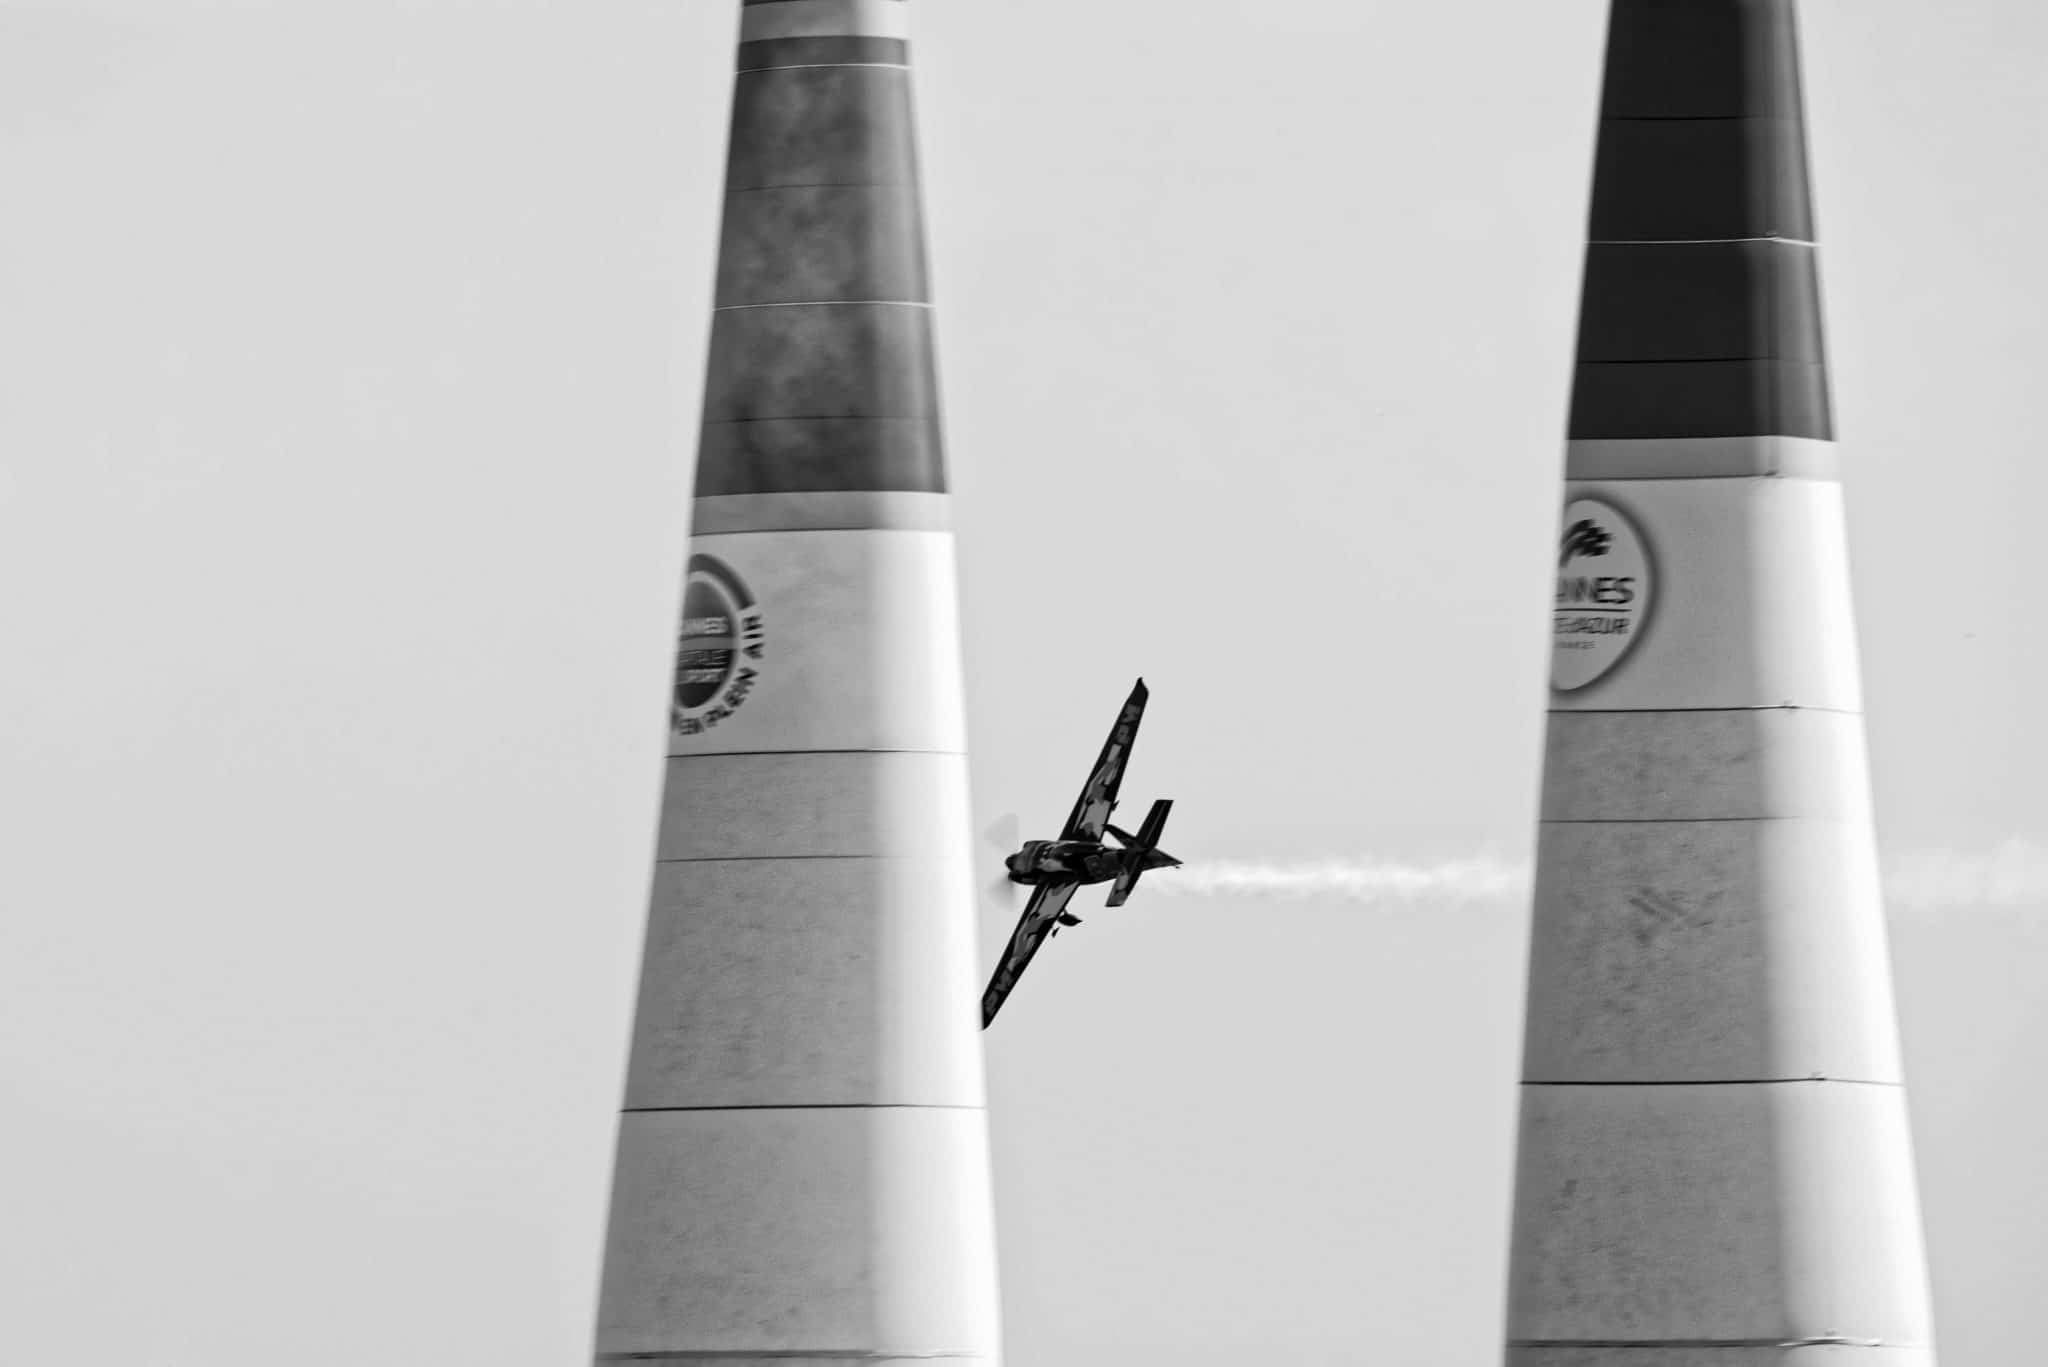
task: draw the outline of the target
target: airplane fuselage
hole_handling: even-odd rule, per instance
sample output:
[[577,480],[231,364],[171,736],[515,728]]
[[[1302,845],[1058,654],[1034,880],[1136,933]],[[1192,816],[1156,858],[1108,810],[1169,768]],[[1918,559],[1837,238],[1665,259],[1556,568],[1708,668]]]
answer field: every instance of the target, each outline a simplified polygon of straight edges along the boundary
[[[1005,860],[1010,881],[1026,885],[1037,885],[1050,882],[1100,883],[1114,879],[1127,866],[1127,852],[1100,842],[1085,840],[1034,840],[1025,842],[1021,849]],[[1163,867],[1178,862],[1154,849],[1144,852],[1145,868]]]

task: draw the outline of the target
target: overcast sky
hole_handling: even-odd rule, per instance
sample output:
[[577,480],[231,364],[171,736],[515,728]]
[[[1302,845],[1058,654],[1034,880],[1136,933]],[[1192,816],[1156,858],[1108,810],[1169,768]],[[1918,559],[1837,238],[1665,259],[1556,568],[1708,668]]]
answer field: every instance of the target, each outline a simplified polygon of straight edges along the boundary
[[[227,1367],[577,1363],[588,1351],[616,1106],[646,887],[708,312],[736,6],[728,0],[275,1],[0,2],[0,1066],[0,1360]],[[1133,674],[1154,686],[1126,792],[1178,798],[1170,847],[1191,866],[1526,859],[1532,844],[1554,524],[1604,12],[1601,0],[953,3],[916,5],[918,90],[958,524],[977,819],[1056,825]],[[1805,7],[1807,89],[1838,427],[1844,443],[1881,842],[1901,874],[1892,929],[1946,1367],[2006,1367],[2048,1275],[2048,1007],[2048,722],[2044,615],[2048,326],[2048,18],[2037,4],[1830,0]],[[1499,1352],[1527,904],[1516,896],[1152,895],[1168,874],[1045,953],[987,1041],[1009,1367],[1239,1367],[1247,1361],[1483,1367]]]

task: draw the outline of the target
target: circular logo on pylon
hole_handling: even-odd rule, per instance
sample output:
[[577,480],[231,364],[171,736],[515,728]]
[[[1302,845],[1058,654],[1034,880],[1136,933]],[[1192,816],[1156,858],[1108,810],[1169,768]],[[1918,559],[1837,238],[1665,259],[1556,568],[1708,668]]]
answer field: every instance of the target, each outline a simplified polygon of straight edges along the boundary
[[1581,498],[1566,505],[1559,545],[1550,686],[1558,692],[1574,691],[1594,683],[1617,667],[1636,645],[1648,621],[1655,591],[1651,559],[1644,538],[1629,517],[1603,499]]
[[723,721],[742,705],[755,683],[766,643],[762,615],[751,592],[726,563],[710,555],[695,554],[688,563],[671,714],[672,732],[679,736],[698,735]]

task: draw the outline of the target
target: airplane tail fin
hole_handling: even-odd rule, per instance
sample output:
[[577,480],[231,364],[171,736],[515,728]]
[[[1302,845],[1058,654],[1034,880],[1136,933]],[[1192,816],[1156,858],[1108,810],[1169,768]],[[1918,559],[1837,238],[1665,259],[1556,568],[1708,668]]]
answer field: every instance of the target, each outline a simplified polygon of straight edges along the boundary
[[1120,906],[1125,902],[1144,872],[1151,868],[1176,866],[1181,862],[1157,848],[1172,806],[1171,799],[1160,799],[1153,803],[1144,822],[1124,853],[1125,862],[1104,904],[1108,907]]

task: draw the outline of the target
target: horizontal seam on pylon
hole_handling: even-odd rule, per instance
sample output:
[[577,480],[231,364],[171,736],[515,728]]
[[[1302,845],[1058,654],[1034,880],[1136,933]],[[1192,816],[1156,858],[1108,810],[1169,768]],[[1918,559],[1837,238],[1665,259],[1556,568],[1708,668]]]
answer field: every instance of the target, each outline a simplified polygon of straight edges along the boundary
[[621,1114],[683,1113],[729,1111],[759,1111],[905,1109],[985,1110],[986,1106],[955,1103],[866,1103],[758,1104],[704,1106],[621,1107]]
[[928,308],[935,307],[931,301],[877,299],[855,299],[851,300],[815,300],[763,302],[759,303],[716,305],[713,312],[753,309],[789,307],[808,307],[838,305],[883,305]]
[[1600,1088],[1644,1087],[1687,1087],[1789,1085],[1807,1083],[1819,1083],[1901,1089],[1906,1085],[1903,1081],[1885,1081],[1840,1077],[1813,1076],[1805,1077],[1723,1079],[1624,1080],[1616,1081],[1544,1079],[1524,1079],[1518,1084],[1525,1087],[1577,1087]]
[[1806,1339],[1755,1338],[1751,1339],[1518,1339],[1509,1341],[1508,1346],[1515,1348],[1553,1348],[1572,1349],[1595,1348],[1769,1348],[1792,1349],[1829,1346],[1882,1347],[1921,1349],[1931,1345],[1917,1343],[1841,1337],[1825,1337]]
[[[736,68],[735,74],[748,74],[754,72],[797,69],[827,69],[851,67],[862,67],[909,70],[909,63],[867,62],[849,62],[845,63],[819,63],[797,64]],[[753,40],[757,41],[779,41],[777,40]]]
[[1590,817],[1539,817],[1538,825],[1649,824],[1720,824],[1793,820],[1830,820],[1845,819],[1836,816],[1788,815],[1754,815],[1748,816],[1644,817],[1634,816]]
[[780,183],[756,186],[728,187],[722,192],[727,199],[736,195],[773,192],[779,190],[813,188],[873,189],[895,187],[916,187],[918,183],[914,178],[900,181],[844,181]]
[[652,1363],[741,1359],[748,1360],[805,1359],[846,1359],[864,1361],[923,1360],[987,1360],[988,1354],[971,1350],[926,1352],[920,1351],[885,1351],[862,1349],[792,1349],[770,1350],[709,1349],[641,1352],[599,1353],[594,1356],[596,1362],[635,1362]]
[[[1863,717],[1862,709],[1851,710],[1846,707],[1816,707],[1810,703],[1752,703],[1746,707],[1553,707],[1547,713],[1553,717],[1606,717],[1654,715],[1668,711],[1830,711],[1839,717]],[[1574,484],[1603,484],[1598,480],[1575,480]],[[1572,609],[1551,609],[1558,614]]]
[[782,862],[832,860],[849,861],[868,861],[888,859],[906,860],[924,857],[916,854],[784,854],[745,856],[698,856],[658,857],[653,861],[657,866],[690,863],[733,862]]
[[1588,245],[1705,245],[1750,242],[1777,242],[1817,248],[1816,240],[1799,239],[1776,235],[1691,239],[1588,239]]
[[1793,115],[1745,113],[1715,115],[1697,114],[1602,114],[1598,117],[1602,123],[1621,122],[1717,122],[1740,121],[1796,121]]
[[[705,536],[730,536],[815,531],[858,531],[934,533],[955,534],[955,529],[950,526],[924,526],[866,522],[815,523],[723,529],[698,533]],[[919,752],[924,753],[951,753],[947,752]],[[788,752],[761,752],[766,753],[792,753]],[[684,756],[670,756],[677,759]]]
[[[899,754],[965,756],[962,750],[852,748],[839,749],[799,749],[764,751],[707,751],[684,754],[669,754],[667,759],[686,759],[749,756],[847,755],[852,754],[886,755]],[[889,530],[889,529],[828,529],[826,530]]]
[[1607,365],[1640,366],[1773,362],[1785,362],[1823,367],[1824,361],[1803,361],[1794,357],[1745,355],[1727,356],[1716,355],[1637,359],[1605,358],[1576,359],[1575,365]]

